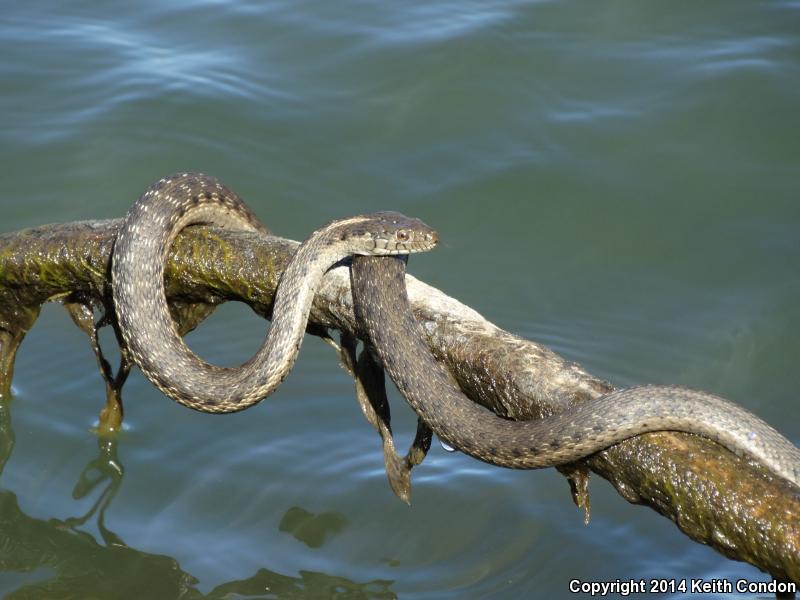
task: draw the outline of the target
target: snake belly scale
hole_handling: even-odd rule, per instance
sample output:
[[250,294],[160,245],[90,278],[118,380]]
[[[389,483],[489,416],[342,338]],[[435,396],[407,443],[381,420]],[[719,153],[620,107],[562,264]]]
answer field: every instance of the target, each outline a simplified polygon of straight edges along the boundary
[[179,335],[170,315],[163,282],[165,265],[171,244],[182,228],[199,223],[267,233],[266,228],[237,195],[214,178],[199,174],[183,173],[159,180],[144,193],[129,211],[117,236],[112,259],[112,291],[117,319],[127,348],[140,369],[161,391],[183,405],[203,412],[222,413],[242,410],[260,401],[276,389],[291,369],[299,351],[312,301],[324,274],[332,265],[353,254],[392,255],[430,250],[437,242],[437,233],[421,222],[396,213],[376,213],[336,221],[316,231],[300,246],[281,277],[274,301],[272,322],[262,346],[252,358],[239,367],[220,367],[205,362],[191,351]]
[[752,413],[724,399],[708,393],[675,386],[641,386],[619,390],[541,420],[515,421],[503,419],[475,403],[451,383],[444,367],[434,359],[409,304],[405,284],[405,261],[358,256],[353,259],[351,271],[355,310],[384,366],[399,389],[415,410],[439,437],[453,447],[482,461],[507,468],[534,469],[560,465],[576,461],[633,436],[654,431],[678,431],[697,434],[716,441],[738,455],[754,458],[772,472],[800,487],[800,450],[773,428]]

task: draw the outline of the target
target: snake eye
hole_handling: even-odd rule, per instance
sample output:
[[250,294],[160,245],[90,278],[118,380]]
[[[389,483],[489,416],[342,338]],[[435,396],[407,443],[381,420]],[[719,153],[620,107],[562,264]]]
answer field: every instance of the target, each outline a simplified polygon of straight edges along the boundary
[[409,240],[410,236],[408,232],[404,230],[398,230],[395,235],[396,239],[401,242],[405,242]]

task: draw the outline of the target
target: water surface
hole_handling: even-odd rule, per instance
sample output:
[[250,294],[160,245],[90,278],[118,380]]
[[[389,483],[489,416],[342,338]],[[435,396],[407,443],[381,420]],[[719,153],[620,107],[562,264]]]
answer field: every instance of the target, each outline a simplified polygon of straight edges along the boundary
[[[437,228],[443,242],[435,252],[412,258],[409,270],[515,333],[543,343],[617,385],[651,382],[684,384],[716,392],[750,408],[799,444],[798,374],[800,298],[800,6],[795,2],[620,3],[491,1],[389,2],[87,2],[5,3],[0,31],[0,162],[3,166],[0,229],[7,231],[49,222],[121,216],[148,184],[175,170],[200,170],[217,176],[242,195],[277,233],[299,240],[332,217],[388,208],[419,217]],[[104,447],[90,431],[105,398],[86,340],[58,305],[49,305],[18,355],[13,401],[4,414],[17,438],[0,480],[0,592],[7,598],[482,598],[567,597],[569,580],[769,578],[690,541],[656,512],[627,504],[599,477],[591,482],[593,519],[587,528],[555,471],[511,473],[435,447],[414,476],[413,508],[394,498],[386,484],[377,437],[359,414],[350,382],[326,345],[308,338],[294,372],[276,394],[252,411],[221,417],[196,414],[166,399],[136,372],[125,388],[126,428],[116,447]],[[225,306],[189,340],[206,359],[233,365],[255,350],[267,325],[240,306]],[[395,424],[403,445],[412,436],[414,418],[394,395]]]

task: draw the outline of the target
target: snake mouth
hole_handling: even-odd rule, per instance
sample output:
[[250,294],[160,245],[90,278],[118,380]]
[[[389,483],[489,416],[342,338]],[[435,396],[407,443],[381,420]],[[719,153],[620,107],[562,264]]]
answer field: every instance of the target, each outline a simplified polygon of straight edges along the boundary
[[417,243],[410,248],[410,252],[422,252],[429,251],[436,247],[439,240],[437,231],[430,231],[424,234],[424,238],[415,242]]
[[436,247],[438,240],[434,240],[426,241],[425,242],[412,244],[404,247],[400,247],[390,250],[385,254],[390,255],[402,255],[425,252],[429,251]]
[[383,256],[392,256],[405,255],[430,251],[438,244],[438,234],[434,231],[427,231],[425,232],[416,232],[414,235],[406,237],[403,241],[382,239],[378,241],[374,241],[372,249],[364,251],[355,251],[356,254]]
[[438,243],[438,239],[434,239],[433,241],[427,242],[419,247],[412,250],[412,252],[420,252],[429,251],[435,248]]

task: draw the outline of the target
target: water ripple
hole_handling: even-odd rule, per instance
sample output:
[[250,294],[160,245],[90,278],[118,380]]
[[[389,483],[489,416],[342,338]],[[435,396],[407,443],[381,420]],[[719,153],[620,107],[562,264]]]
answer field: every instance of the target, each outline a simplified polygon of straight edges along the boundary
[[[277,232],[299,239],[330,217],[391,208],[418,215],[441,230],[444,247],[413,263],[413,271],[515,332],[544,342],[613,383],[678,382],[716,391],[749,406],[797,440],[798,222],[797,184],[798,2],[687,3],[682,10],[651,4],[477,0],[420,2],[287,0],[145,0],[135,4],[45,1],[6,3],[0,34],[0,155],[4,168],[3,228],[122,214],[149,182],[175,169],[204,169],[231,184]],[[562,596],[570,578],[754,576],[754,570],[690,542],[654,512],[630,507],[604,482],[592,481],[593,522],[586,528],[562,478],[551,470],[525,473],[495,469],[436,446],[413,474],[413,508],[395,499],[387,483],[379,440],[354,403],[351,383],[317,341],[307,340],[296,368],[274,396],[246,413],[216,417],[194,413],[168,400],[135,371],[125,388],[127,429],[118,443],[125,476],[105,524],[141,556],[164,555],[202,593],[236,578],[269,586],[272,572],[309,597],[306,574],[326,572],[356,581],[383,580],[392,594],[413,598]],[[75,479],[97,455],[97,441],[88,431],[106,399],[85,339],[56,307],[46,309],[20,349],[11,411],[16,441],[1,482],[39,522],[85,512],[88,499],[72,500]],[[252,355],[268,326],[254,315],[223,309],[189,338],[201,355],[219,364],[235,364]],[[103,596],[110,585],[133,598],[122,577],[105,577],[93,552],[66,559],[98,587],[73,597]],[[400,449],[413,436],[414,418],[392,405]],[[312,531],[297,536],[280,529],[287,515],[305,516]]]

